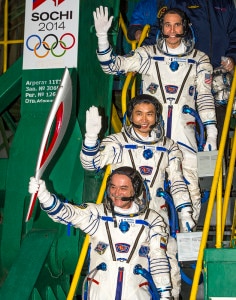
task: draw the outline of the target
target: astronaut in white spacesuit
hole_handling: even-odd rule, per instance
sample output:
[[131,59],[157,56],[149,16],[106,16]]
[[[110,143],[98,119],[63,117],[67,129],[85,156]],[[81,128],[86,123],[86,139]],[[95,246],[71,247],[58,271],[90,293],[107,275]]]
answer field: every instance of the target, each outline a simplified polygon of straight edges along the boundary
[[197,165],[197,154],[198,150],[197,141],[195,134],[196,122],[195,117],[187,113],[183,113],[183,108],[185,105],[197,111],[206,130],[206,141],[203,151],[216,150],[217,146],[217,133],[214,100],[211,92],[212,74],[212,68],[208,56],[204,53],[194,48],[194,36],[189,22],[183,11],[174,8],[166,11],[160,20],[160,31],[157,37],[157,44],[139,47],[127,55],[122,56],[116,55],[108,41],[107,33],[111,25],[113,17],[108,18],[108,9],[101,6],[94,11],[94,20],[98,44],[97,56],[103,71],[108,74],[120,75],[129,72],[137,72],[142,74],[142,93],[154,95],[163,105],[163,118],[166,136],[172,139],[178,144],[180,149],[183,153],[183,173],[187,183],[193,207],[193,217],[197,224],[201,207],[201,195],[199,185]]
[[139,172],[129,167],[122,167],[117,169],[108,177],[104,204],[85,203],[80,205],[74,205],[62,202],[56,195],[50,193],[47,189],[44,181],[31,177],[29,184],[29,193],[37,193],[42,208],[53,221],[65,224],[70,224],[76,228],[80,228],[84,232],[89,235],[91,244],[89,274],[85,277],[90,283],[86,293],[92,300],[120,300],[124,299],[129,300],[152,300],[157,299],[168,300],[172,299],[169,263],[166,254],[166,247],[168,239],[168,234],[162,217],[148,206],[148,189]]
[[[170,184],[170,192],[174,202],[174,207],[178,213],[181,232],[186,232],[192,229],[196,225],[192,218],[192,208],[188,190],[181,171],[182,154],[177,145],[174,141],[164,136],[161,118],[162,107],[156,98],[150,95],[141,94],[135,97],[129,101],[127,108],[127,114],[128,120],[125,121],[121,132],[105,137],[99,146],[98,137],[101,127],[101,117],[99,116],[97,107],[91,107],[86,113],[86,129],[85,138],[80,155],[81,162],[84,168],[88,170],[98,170],[109,164],[112,170],[125,165],[129,166],[138,170],[149,186],[150,194],[150,207],[158,212],[164,219],[167,225],[169,222],[169,217],[166,203],[162,195],[157,194],[159,189],[164,190],[166,176]],[[176,240],[170,236],[167,249],[167,253],[171,267],[171,279],[173,288],[172,293],[175,299],[178,299],[181,288],[181,280],[178,262],[176,258],[177,250]],[[126,125],[129,119],[131,125]]]

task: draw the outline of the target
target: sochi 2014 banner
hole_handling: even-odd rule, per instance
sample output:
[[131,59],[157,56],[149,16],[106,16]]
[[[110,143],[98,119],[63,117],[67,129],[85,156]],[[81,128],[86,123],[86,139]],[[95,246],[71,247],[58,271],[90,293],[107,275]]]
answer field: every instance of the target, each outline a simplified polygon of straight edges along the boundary
[[23,69],[47,69],[62,68],[66,67],[70,68],[77,67],[78,45],[79,13],[79,0],[26,0],[25,19],[24,44]]

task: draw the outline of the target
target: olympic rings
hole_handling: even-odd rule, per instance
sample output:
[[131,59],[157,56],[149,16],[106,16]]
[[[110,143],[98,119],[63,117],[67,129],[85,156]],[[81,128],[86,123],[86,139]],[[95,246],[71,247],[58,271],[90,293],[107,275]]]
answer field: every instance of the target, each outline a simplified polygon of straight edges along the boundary
[[54,48],[54,44],[56,44],[56,42],[52,44],[51,50],[52,54],[56,57],[60,57],[64,55],[66,51],[66,48],[65,48],[66,46],[64,42],[60,40],[61,41],[59,41],[61,45],[62,43],[61,47],[64,49],[65,49],[62,53],[63,54],[60,54],[58,55],[53,52],[53,48],[54,50],[53,46]]
[[[39,47],[40,43],[37,43],[34,48],[34,52],[37,57],[39,58],[43,58],[47,56],[50,50],[47,51],[45,55],[40,56],[36,51],[38,48],[36,47]],[[44,41],[43,40],[42,44],[47,46],[48,47],[50,46]]]
[[[54,34],[47,34],[41,41],[41,37],[39,35],[33,34],[27,38],[26,42],[26,46],[29,50],[34,52],[34,53],[38,58],[42,58],[46,57],[49,53],[50,52],[55,57],[59,57],[63,56],[66,52],[66,50],[72,49],[75,44],[75,37],[73,34],[69,33],[64,33],[58,40],[58,37]],[[64,49],[61,54],[56,54],[54,50],[59,44],[62,49]],[[41,49],[41,45],[46,50],[45,54],[41,55],[39,54],[37,50]],[[66,44],[64,40],[63,42],[63,38],[65,41],[65,37],[70,37],[72,40],[68,46]],[[36,37],[36,42],[33,48],[30,44],[31,40],[31,44],[35,39]],[[54,41],[51,41],[52,37]],[[47,40],[49,41],[47,43],[46,39]]]
[[[52,34],[49,34],[45,36],[43,40],[43,41],[47,40],[45,39],[51,36],[55,38],[56,42],[53,43],[53,45],[55,44],[54,48],[53,46],[51,48],[53,49],[57,47],[58,43],[58,39],[56,35]],[[44,47],[46,50],[50,50],[50,47],[48,48],[44,46]]]

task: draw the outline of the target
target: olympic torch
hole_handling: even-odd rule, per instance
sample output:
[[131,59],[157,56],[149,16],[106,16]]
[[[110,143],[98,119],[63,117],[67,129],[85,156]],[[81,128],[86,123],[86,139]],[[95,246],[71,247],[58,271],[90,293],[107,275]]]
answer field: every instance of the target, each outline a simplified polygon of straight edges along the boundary
[[[72,106],[72,85],[71,78],[69,72],[66,67],[59,87],[47,120],[39,150],[35,173],[35,178],[40,179],[62,141],[69,123]],[[31,218],[36,201],[37,197],[37,193],[32,194],[26,218],[26,223]],[[53,133],[51,132],[53,126],[54,128]],[[49,143],[49,134],[51,138]]]

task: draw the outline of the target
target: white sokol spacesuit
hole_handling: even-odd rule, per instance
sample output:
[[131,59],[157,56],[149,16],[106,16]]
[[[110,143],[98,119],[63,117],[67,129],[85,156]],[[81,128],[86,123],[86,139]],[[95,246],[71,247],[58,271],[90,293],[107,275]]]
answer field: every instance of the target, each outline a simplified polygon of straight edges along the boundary
[[[103,204],[95,204],[91,203],[79,205],[73,205],[60,201],[56,196],[49,193],[46,188],[44,180],[38,181],[33,177],[30,179],[29,192],[34,193],[38,191],[38,197],[41,203],[41,207],[53,221],[74,226],[89,235],[91,244],[89,273],[86,277],[89,283],[87,293],[90,299],[96,300],[127,299],[147,300],[156,299],[171,299],[171,286],[168,260],[166,254],[166,247],[168,236],[163,218],[153,210],[149,209],[146,196],[148,192],[139,173],[131,168],[125,167],[118,169],[108,177],[107,184],[107,195]],[[113,174],[124,174],[130,178],[134,189],[134,195],[131,201],[132,204],[130,208],[125,210],[114,206],[109,196],[109,183]],[[151,277],[142,276],[144,268]],[[155,286],[151,294],[150,289],[153,287],[152,280]]]
[[[183,38],[179,46],[175,49],[168,48],[165,42],[165,39],[161,33],[155,45],[139,47],[134,51],[124,56],[116,55],[107,40],[107,32],[111,25],[112,17],[108,20],[108,15],[107,10],[100,7],[94,13],[94,19],[99,48],[97,52],[97,56],[103,71],[108,74],[119,75],[125,74],[128,72],[136,72],[142,74],[142,92],[154,96],[160,101],[163,106],[163,113],[162,113],[165,129],[165,135],[178,143],[180,149],[183,153],[183,160],[182,164],[184,177],[188,183],[188,187],[193,205],[193,216],[196,222],[198,221],[201,205],[201,195],[199,187],[197,164],[197,154],[198,148],[195,133],[196,124],[195,117],[189,114],[183,113],[183,106],[187,105],[191,108],[197,111],[207,131],[207,140],[203,151],[209,151],[209,144],[211,150],[216,150],[216,144],[217,130],[215,126],[216,122],[214,100],[211,93],[212,67],[210,63],[209,58],[206,54],[198,50],[194,49],[194,39]],[[190,25],[184,20],[184,31]]]
[[[98,170],[103,167],[110,164],[112,170],[124,166],[129,166],[138,170],[147,183],[150,191],[150,202],[149,206],[163,216],[166,224],[169,224],[169,219],[168,212],[165,200],[157,195],[159,189],[164,190],[165,178],[170,182],[170,192],[173,199],[175,208],[179,212],[180,226],[188,221],[191,228],[194,226],[194,221],[189,219],[192,208],[188,190],[183,178],[183,174],[181,168],[182,154],[177,145],[173,140],[163,136],[163,130],[161,124],[161,104],[152,96],[143,94],[131,99],[128,105],[127,113],[130,120],[132,112],[135,105],[142,103],[152,103],[156,108],[156,122],[147,138],[142,137],[135,132],[135,125],[131,122],[130,126],[125,125],[120,133],[110,135],[103,139],[100,145],[98,143],[94,135],[94,146],[88,145],[90,140],[88,138],[93,131],[88,129],[90,123],[96,120],[96,108],[92,107],[87,113],[86,124],[87,131],[91,131],[91,133],[86,132],[84,141],[80,155],[81,162],[84,168],[88,170]],[[176,240],[170,236],[167,248],[167,253],[171,267],[171,279],[173,287],[172,294],[177,300],[180,293],[181,280],[178,262],[176,258],[177,252]],[[100,119],[96,127],[99,131],[99,126]],[[184,215],[184,210],[188,211]]]

